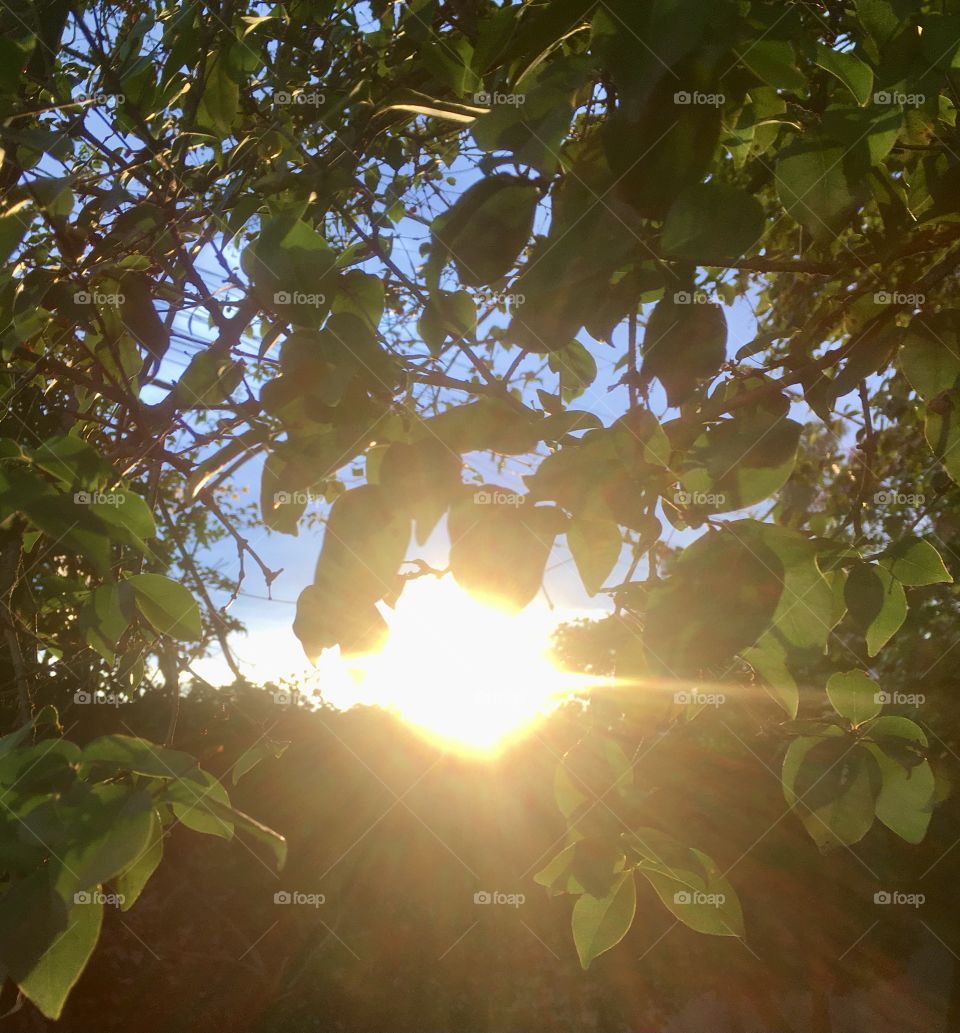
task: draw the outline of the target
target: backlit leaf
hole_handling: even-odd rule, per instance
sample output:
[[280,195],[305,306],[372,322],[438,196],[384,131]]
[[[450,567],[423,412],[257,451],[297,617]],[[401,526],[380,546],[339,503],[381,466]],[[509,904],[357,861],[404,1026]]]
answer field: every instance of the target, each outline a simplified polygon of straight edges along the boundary
[[636,908],[636,890],[633,872],[625,872],[617,881],[609,894],[599,899],[585,892],[578,899],[573,909],[572,922],[573,936],[582,968],[587,969],[596,957],[613,947],[623,939],[632,924]]

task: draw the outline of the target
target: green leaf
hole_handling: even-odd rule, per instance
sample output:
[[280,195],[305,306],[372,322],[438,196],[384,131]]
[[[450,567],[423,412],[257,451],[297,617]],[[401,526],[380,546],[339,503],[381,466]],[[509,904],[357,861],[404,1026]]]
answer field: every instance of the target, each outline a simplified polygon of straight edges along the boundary
[[284,837],[273,830],[233,807],[222,808],[219,802],[211,800],[208,804],[212,810],[220,813],[232,823],[236,829],[265,846],[272,855],[276,869],[280,870],[284,867],[287,856],[287,843]]
[[293,629],[309,658],[317,657],[325,649],[339,644],[342,652],[361,653],[373,650],[386,632],[385,624],[374,604],[396,590],[398,570],[405,556],[411,535],[410,511],[380,484],[368,484],[340,494],[331,508],[313,583],[301,593]]
[[228,135],[237,117],[239,106],[239,86],[229,73],[228,63],[224,54],[212,53],[207,58],[207,71],[198,112],[198,123],[202,126],[212,129],[221,136]]
[[460,456],[431,435],[410,443],[394,442],[384,451],[377,478],[385,489],[406,506],[415,521],[417,542],[423,545],[453,501],[459,497],[462,483],[461,476],[462,461]]
[[913,388],[927,402],[946,391],[954,389],[960,381],[960,325],[957,312],[949,311],[914,318],[905,332],[899,355],[900,366]]
[[345,599],[358,598],[372,603],[389,594],[409,544],[411,528],[409,516],[383,486],[368,484],[340,494],[331,508],[315,573],[315,583],[331,593],[332,597]]
[[563,141],[569,130],[577,90],[589,75],[592,63],[582,55],[557,57],[540,67],[534,75],[527,76],[521,81],[512,95],[518,103],[509,103],[510,93],[486,96],[487,103],[498,100],[487,113],[480,116],[473,125],[472,134],[479,147],[488,152],[511,152],[519,163],[533,167],[546,175],[552,175],[557,168]]
[[72,488],[93,491],[104,488],[115,474],[109,462],[95,449],[85,441],[72,435],[59,435],[47,439],[40,445],[30,451],[30,456],[33,463],[53,476],[62,483]]
[[185,825],[197,831],[231,839],[235,830],[243,833],[267,847],[273,858],[277,870],[282,869],[286,861],[287,851],[287,841],[276,832],[228,804],[226,790],[211,776],[204,771],[204,784],[200,785],[190,782],[174,782],[166,787],[159,798],[171,801],[175,813]]
[[573,865],[576,849],[576,843],[572,843],[559,852],[544,868],[534,875],[534,881],[546,887],[550,896],[557,896],[565,893],[578,894],[585,892],[585,887],[579,884],[573,874]]
[[[68,843],[57,851],[63,870],[59,882],[67,894],[91,889],[115,877],[132,864],[148,846],[151,832],[152,800],[146,792],[116,785],[100,784],[78,797],[75,804],[67,799],[57,809]],[[27,819],[28,826],[32,816],[39,812],[35,810]]]
[[917,844],[923,841],[930,822],[935,801],[936,784],[934,775],[928,761],[924,760],[908,769],[889,755],[881,746],[869,745],[869,749],[879,764],[882,776],[882,787],[876,801],[876,816],[885,825],[908,843]]
[[515,612],[527,606],[540,591],[545,568],[558,528],[546,527],[547,511],[527,504],[526,496],[495,485],[483,485],[475,488],[451,509],[448,524],[452,543],[449,556],[450,570],[459,585],[482,601]]
[[650,827],[640,827],[621,834],[622,841],[631,854],[648,869],[658,871],[673,878],[687,882],[692,882],[705,877],[706,873],[696,853],[690,848],[663,831]]
[[839,715],[847,719],[854,725],[858,725],[878,715],[882,709],[882,703],[878,698],[880,691],[879,685],[871,679],[862,671],[856,669],[843,673],[837,673],[831,676],[827,683],[826,691],[832,705]]
[[639,459],[645,463],[669,469],[672,450],[670,440],[657,419],[647,410],[638,408],[632,410],[619,419],[611,429],[618,435],[613,439],[618,452],[628,465],[632,465],[638,460],[633,454],[634,443],[639,442],[641,447]]
[[149,552],[148,539],[156,537],[156,527],[153,515],[146,501],[140,495],[128,489],[106,494],[109,504],[94,503],[96,516],[108,526],[108,533],[112,540],[135,547],[142,552]]
[[868,655],[875,656],[903,624],[907,611],[906,597],[901,583],[893,577],[889,570],[876,564],[858,563],[851,569],[845,587],[844,594],[850,616],[857,628],[865,635]]
[[833,588],[817,567],[817,546],[802,534],[774,525],[746,520],[727,523],[722,531],[705,535],[680,553],[672,578],[654,586],[650,593],[645,636],[653,662],[671,677],[698,677],[715,664],[728,664],[736,653],[755,668],[790,715],[795,717],[798,698],[797,678],[821,660],[827,641],[833,609]]
[[691,396],[702,381],[715,377],[726,357],[727,323],[722,308],[714,303],[697,303],[696,299],[681,292],[672,292],[656,305],[648,318],[642,343],[643,363],[641,373],[645,382],[654,376],[662,382],[670,406],[679,406]]
[[111,558],[110,540],[103,523],[89,504],[90,498],[83,493],[61,493],[24,464],[9,464],[0,469],[0,519],[5,519],[11,512],[21,511],[36,528],[64,548],[74,550],[87,558],[101,576],[110,576]]
[[483,286],[498,280],[509,272],[532,233],[534,217],[540,193],[528,180],[502,174],[486,178],[470,187],[449,211],[434,221],[432,228],[434,255],[441,264],[452,258],[457,268],[461,282],[469,286]]
[[668,212],[661,240],[661,249],[665,255],[692,260],[700,264],[733,261],[750,250],[763,233],[765,221],[763,209],[753,196],[738,188],[724,184],[711,182],[690,187],[678,196]]
[[790,42],[786,40],[761,38],[746,44],[739,56],[743,64],[767,84],[776,88],[797,92],[805,91],[807,83],[805,78],[797,67],[794,49]]
[[123,898],[120,904],[121,911],[128,911],[140,896],[147,883],[161,862],[163,851],[163,829],[159,815],[154,808],[151,812],[150,832],[146,844],[133,863],[123,870],[114,880],[114,886],[118,895]]
[[452,292],[440,290],[433,292],[428,300],[417,326],[418,331],[434,357],[440,355],[448,338],[458,342],[464,338],[470,339],[475,332],[477,319],[476,307],[470,294],[466,291]]
[[590,595],[595,595],[614,569],[621,553],[623,541],[619,526],[614,521],[585,518],[574,518],[567,529],[567,542],[584,585]]
[[942,14],[929,14],[924,17],[921,43],[925,61],[942,70],[954,70],[960,66],[960,26],[957,15],[952,8],[940,8]]
[[897,35],[914,10],[911,5],[902,3],[901,0],[857,0],[855,7],[858,18],[868,34],[873,44],[878,48],[883,48]]
[[914,538],[907,538],[890,547],[878,562],[901,584],[910,587],[920,587],[940,583],[953,583],[953,578],[947,570],[941,556],[934,546],[922,539]]
[[614,888],[625,868],[626,856],[618,837],[605,833],[597,835],[589,835],[574,841],[571,865],[571,876],[569,883],[580,887],[580,891],[601,898],[605,896]]
[[278,760],[290,745],[290,741],[278,741],[270,739],[265,739],[256,743],[245,751],[236,761],[232,768],[231,777],[233,785],[237,785],[240,779],[266,758],[271,757]]
[[786,102],[774,88],[766,85],[758,85],[749,90],[746,98],[748,102],[742,110],[732,133],[725,142],[731,153],[738,168],[742,168],[749,159],[764,155],[775,142],[780,130],[780,124],[788,120]]
[[308,492],[304,491],[298,463],[288,463],[277,451],[267,457],[261,472],[260,497],[260,513],[264,524],[272,530],[293,536],[298,536],[300,520],[306,510],[308,502]]
[[883,745],[900,741],[925,750],[929,746],[928,738],[920,726],[909,718],[897,715],[885,715],[874,721],[867,730],[871,738],[876,740]]
[[227,355],[208,348],[195,355],[173,389],[173,393],[179,407],[186,409],[201,409],[220,405],[226,402],[243,379],[244,365]]
[[678,500],[695,511],[716,513],[742,509],[768,498],[784,486],[794,469],[802,426],[771,411],[751,411],[744,409],[710,427],[693,444],[681,469],[680,478],[684,491]]
[[802,142],[783,152],[776,165],[775,178],[779,199],[787,213],[808,230],[812,238],[818,242],[831,242],[862,203],[862,192],[859,184],[849,179],[844,164],[846,154],[843,148],[827,141],[805,138]]
[[[799,773],[807,754],[816,746],[826,740],[832,741],[834,745],[841,744],[845,750],[849,745],[848,739],[842,728],[835,725],[821,725],[816,728],[817,735],[799,736],[791,741],[787,748],[782,765],[781,780],[784,797],[788,805],[792,808],[798,804],[802,794],[797,785]],[[808,779],[806,785],[807,790],[815,786],[815,780]]]
[[[174,816],[186,827],[197,832],[231,840],[234,834],[234,824],[225,814],[231,809],[228,792],[212,774],[201,769],[199,779],[180,780],[166,784],[160,798],[171,803]],[[219,805],[215,810],[213,804]]]
[[851,845],[860,841],[873,825],[877,792],[872,756],[860,746],[855,748],[824,775],[817,788],[825,793],[837,794],[803,817],[808,832],[822,852],[840,845]]
[[879,778],[871,755],[836,727],[826,726],[822,736],[799,737],[791,742],[784,759],[782,779],[785,798],[790,806],[795,809],[808,832],[821,851],[859,842],[872,827]]
[[567,820],[579,811],[589,802],[589,797],[585,794],[583,786],[574,779],[563,764],[558,764],[555,770],[554,779],[554,797],[557,807]]
[[871,99],[874,78],[872,69],[852,53],[837,51],[818,42],[816,49],[815,63],[837,78],[851,93],[861,107],[866,106]]
[[160,779],[199,778],[199,767],[195,758],[184,752],[171,750],[141,738],[115,734],[100,737],[92,741],[83,749],[82,760],[83,765],[99,765],[116,774],[130,772]]
[[241,262],[243,268],[252,281],[256,297],[262,306],[282,320],[308,328],[319,328],[329,312],[338,284],[335,254],[320,234],[298,217],[296,212],[288,212],[265,221],[257,238],[244,250]]
[[928,404],[924,430],[926,439],[934,453],[943,464],[947,473],[955,482],[960,483],[960,389],[954,388],[931,400]]
[[895,145],[904,125],[904,115],[900,106],[882,107],[871,106],[866,108],[854,107],[831,107],[824,112],[820,127],[823,135],[839,143],[849,150],[853,168],[865,175],[873,166],[880,166]]
[[772,617],[770,629],[759,638],[754,646],[742,652],[741,657],[754,667],[790,716],[796,716],[799,697],[798,680],[811,664],[818,663],[826,648],[834,610],[833,588],[818,566],[816,546],[802,535],[770,525],[753,522],[737,523],[731,526],[739,534],[745,533],[752,550],[768,549],[776,559],[766,559],[782,579],[782,588]]
[[533,450],[538,442],[540,417],[531,410],[514,406],[495,398],[484,398],[476,402],[455,406],[423,422],[423,430],[440,441],[452,451],[463,454],[474,451],[492,451],[504,454],[519,455]]
[[121,637],[129,626],[131,616],[124,604],[123,596],[118,585],[103,585],[96,589],[80,612],[78,625],[83,629],[87,643],[111,664],[115,663],[115,649]]
[[[674,74],[666,76],[652,70],[647,74],[660,82],[651,92],[648,85],[641,101],[636,101],[632,111],[624,106],[606,118],[603,133],[605,153],[619,195],[646,218],[663,219],[676,196],[686,187],[703,180],[712,168],[722,129],[722,98],[715,89],[715,81],[702,82],[707,96],[714,95],[705,103],[685,103],[676,99],[684,84]],[[703,66],[692,74],[702,81],[712,74]]]
[[199,607],[191,592],[178,582],[159,574],[146,573],[131,576],[126,581],[133,589],[138,607],[141,613],[158,632],[178,639],[195,640],[200,638],[202,625]]
[[452,90],[456,96],[461,97],[474,92],[481,84],[479,77],[471,69],[471,61],[473,54],[473,47],[465,37],[459,36],[448,39],[443,46],[434,47],[426,46],[420,54],[424,65],[442,84]]
[[48,704],[40,709],[29,722],[22,725],[15,731],[0,737],[0,759],[4,758],[24,742],[37,729],[49,724],[55,729],[59,727],[59,720],[56,708]]
[[696,849],[690,849],[690,856],[696,859],[696,872],[693,863],[681,870],[659,865],[652,867],[641,864],[637,871],[647,879],[663,903],[674,916],[690,928],[703,934],[744,937],[743,917],[738,896],[729,881],[723,877],[711,859]]
[[67,998],[87,964],[99,938],[103,914],[103,904],[93,899],[87,903],[74,904],[68,908],[66,927],[27,974],[15,979],[21,991],[49,1020],[59,1019]]
[[74,196],[71,189],[72,177],[68,176],[36,179],[32,185],[32,191],[49,216],[55,219],[66,219],[71,213],[74,202]]
[[28,211],[30,200],[23,200],[13,204],[0,213],[0,261],[5,264],[20,243],[32,221],[32,214]]
[[[782,566],[762,550],[756,552],[731,531],[704,536],[686,548],[678,558],[673,575],[667,580],[653,586],[650,593],[645,636],[655,665],[662,666],[664,675],[681,678],[695,677],[711,666],[730,661],[735,654],[753,645],[769,626],[782,591]],[[725,599],[724,607],[717,607],[716,600]]]
[[68,927],[68,905],[64,898],[56,891],[52,869],[47,867],[34,871],[22,878],[10,880],[0,902],[0,970],[17,982],[27,978],[42,960],[49,948]]
[[578,397],[592,385],[597,375],[597,366],[594,358],[582,343],[575,340],[564,347],[549,353],[548,360],[549,368],[560,376],[560,394],[563,401],[568,404]]
[[586,892],[579,897],[573,909],[572,920],[573,937],[582,968],[586,970],[594,959],[620,942],[626,934],[632,924],[636,909],[636,890],[633,872],[625,872],[615,883],[609,894],[599,899]]
[[333,313],[342,312],[350,313],[362,319],[366,325],[373,329],[377,328],[383,315],[385,300],[384,282],[377,276],[357,269],[351,269],[340,278],[338,292],[332,306]]

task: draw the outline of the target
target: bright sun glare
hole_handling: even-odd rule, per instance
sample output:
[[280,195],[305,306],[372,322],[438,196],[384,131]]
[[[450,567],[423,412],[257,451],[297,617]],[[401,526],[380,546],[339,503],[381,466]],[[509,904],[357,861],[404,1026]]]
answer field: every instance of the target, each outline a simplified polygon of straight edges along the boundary
[[448,576],[440,580],[424,578],[408,583],[394,611],[384,610],[391,631],[384,649],[375,655],[344,660],[332,652],[322,657],[318,665],[323,696],[336,707],[365,702],[391,710],[426,737],[442,746],[477,755],[492,755],[529,730],[558,702],[588,682],[587,678],[558,670],[549,657],[549,635],[558,618],[536,601],[519,614],[511,614],[480,604]]

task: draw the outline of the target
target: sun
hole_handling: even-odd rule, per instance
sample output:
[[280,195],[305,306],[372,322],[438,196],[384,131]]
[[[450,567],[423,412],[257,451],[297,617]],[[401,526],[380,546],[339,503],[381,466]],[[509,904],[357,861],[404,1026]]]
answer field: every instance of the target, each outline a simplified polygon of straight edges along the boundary
[[448,576],[441,579],[423,578],[408,583],[394,611],[383,610],[391,631],[384,647],[377,654],[346,660],[333,653],[324,654],[318,665],[323,696],[336,707],[359,703],[378,705],[393,712],[427,738],[446,749],[490,757],[532,730],[559,702],[585,686],[585,677],[559,670],[549,658],[550,634],[558,619],[545,605],[534,603],[516,615],[477,602]]

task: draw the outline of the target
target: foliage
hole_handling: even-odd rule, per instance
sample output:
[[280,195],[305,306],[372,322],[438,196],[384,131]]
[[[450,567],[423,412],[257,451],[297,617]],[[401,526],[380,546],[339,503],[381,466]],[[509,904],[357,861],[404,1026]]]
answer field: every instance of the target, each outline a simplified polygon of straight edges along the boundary
[[[872,716],[864,692],[914,610],[951,579],[924,492],[899,472],[938,469],[937,494],[955,499],[960,317],[953,306],[957,252],[956,99],[960,14],[951,1],[784,7],[757,2],[419,1],[404,5],[320,0],[278,6],[16,4],[19,29],[4,41],[0,246],[10,261],[0,284],[6,410],[0,428],[0,557],[7,684],[15,686],[22,728],[56,688],[140,687],[157,673],[174,702],[189,659],[215,643],[229,656],[228,626],[191,544],[225,534],[270,583],[275,576],[223,502],[230,476],[255,459],[262,463],[259,523],[296,535],[311,499],[333,500],[314,581],[301,596],[295,627],[311,657],[328,646],[368,650],[384,631],[377,605],[400,594],[411,531],[421,544],[446,513],[453,574],[467,588],[517,609],[537,595],[553,543],[564,537],[588,592],[610,591],[627,635],[616,654],[618,675],[702,687],[753,677],[788,720],[783,789],[820,848],[858,843],[878,820],[911,844],[923,837],[935,799],[926,732],[895,712]],[[628,754],[601,733],[562,765],[557,796],[570,825],[566,857],[588,856],[588,886],[574,872],[574,935],[584,964],[619,940],[630,920],[634,876],[643,875],[680,920],[704,932],[741,934],[740,904],[716,862],[658,829],[585,826],[581,798],[632,786]],[[729,358],[728,306],[753,306],[758,332]],[[596,390],[597,356],[611,356],[622,376],[617,397]],[[853,446],[836,472],[818,466],[826,435]],[[522,494],[491,480],[490,468],[526,476]],[[623,544],[632,557],[626,582],[610,586]],[[660,542],[665,524],[683,533],[677,557]],[[169,380],[173,351],[189,346],[188,367]],[[684,910],[669,891],[707,900]]]
[[126,910],[133,906],[161,861],[166,830],[177,822],[193,830],[230,839],[236,830],[255,837],[269,847],[278,866],[284,865],[286,847],[283,838],[230,806],[228,796],[218,782],[203,773],[192,756],[125,735],[101,736],[82,747],[64,737],[54,708],[43,708],[30,723],[0,739],[0,781],[4,796],[2,843],[6,885],[0,903],[0,963],[5,973],[47,1018],[58,1019],[69,993],[85,967],[99,937],[105,902]]

